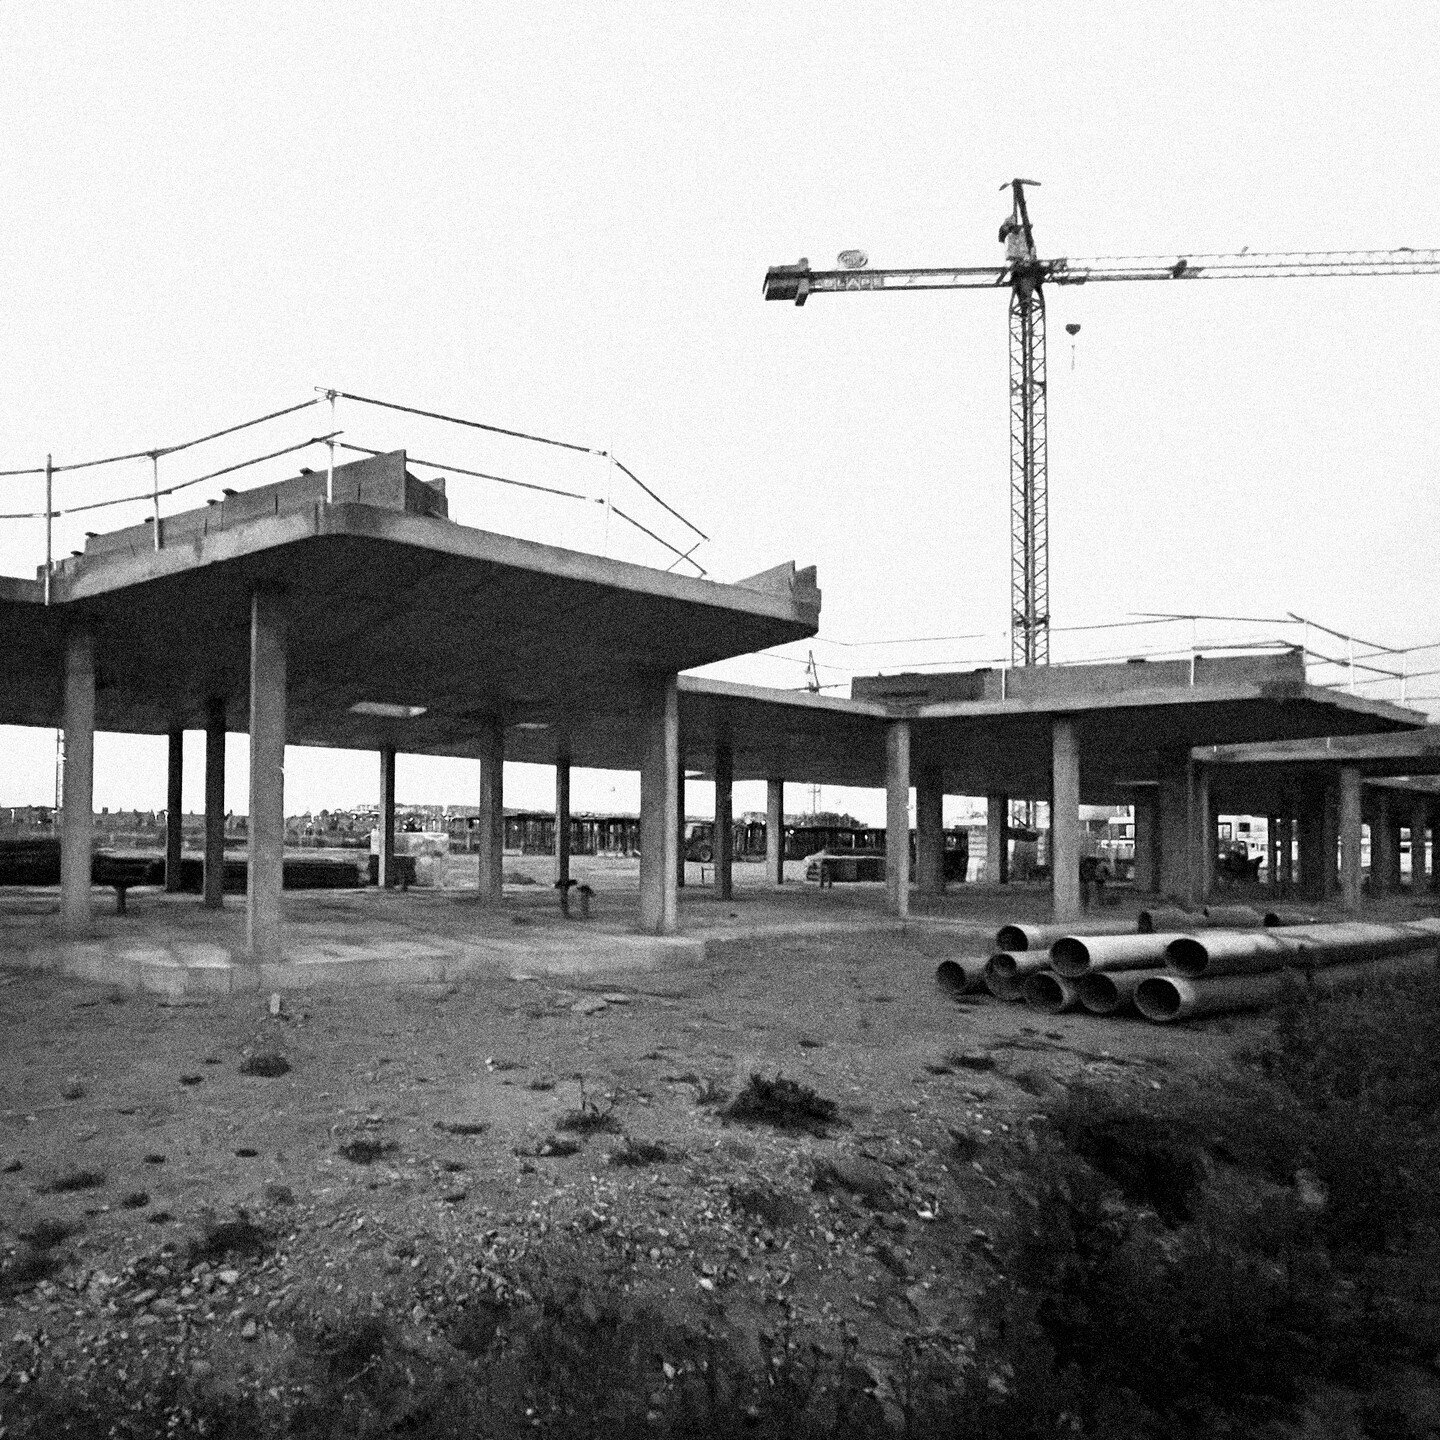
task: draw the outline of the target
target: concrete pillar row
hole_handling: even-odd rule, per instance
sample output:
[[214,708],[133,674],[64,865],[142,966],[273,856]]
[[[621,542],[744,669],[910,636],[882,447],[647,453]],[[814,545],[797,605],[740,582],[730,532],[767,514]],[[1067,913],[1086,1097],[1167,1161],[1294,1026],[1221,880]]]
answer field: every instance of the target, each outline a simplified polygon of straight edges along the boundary
[[680,817],[678,779],[680,772],[678,688],[673,675],[654,687],[648,699],[641,777],[640,929],[652,934],[674,934],[678,924],[678,869],[681,853],[679,842]]
[[555,829],[554,840],[555,876],[557,885],[563,886],[571,877],[571,761],[568,754],[557,755],[555,769]]
[[729,900],[733,894],[733,756],[729,744],[722,741],[716,744],[714,767],[714,816],[712,836],[712,848],[714,864],[713,890],[718,899]]
[[767,779],[766,840],[766,876],[768,883],[779,886],[784,884],[784,852],[785,844],[784,779],[776,777]]
[[945,859],[945,841],[943,821],[943,804],[944,792],[943,775],[938,769],[926,768],[918,773],[916,787],[916,887],[919,894],[942,895],[945,889],[944,865]]
[[94,638],[88,626],[76,625],[65,636],[63,687],[64,752],[62,777],[61,854],[61,911],[63,932],[70,936],[81,936],[89,932],[92,920],[91,891],[92,864],[95,703]]
[[224,865],[226,711],[224,699],[209,696],[206,707],[204,809],[203,905],[217,910],[223,906],[223,869]]
[[1340,766],[1338,792],[1338,832],[1340,852],[1340,897],[1344,910],[1357,913],[1361,906],[1361,842],[1362,838],[1361,775],[1357,766]]
[[1010,797],[1002,793],[993,793],[986,796],[987,819],[986,824],[986,859],[985,880],[992,884],[1004,884],[1009,882],[1009,813]]
[[887,908],[901,919],[908,917],[910,872],[909,814],[910,770],[910,725],[907,720],[889,721],[886,733],[886,860]]
[[178,892],[181,884],[181,868],[183,845],[183,729],[173,727],[168,733],[166,822],[165,833],[165,890],[171,893]]
[[1051,808],[1051,870],[1053,917],[1056,923],[1068,923],[1078,918],[1081,912],[1080,865],[1080,767],[1077,729],[1073,720],[1058,718],[1052,722]]
[[247,892],[247,948],[251,963],[276,963],[283,959],[281,904],[283,882],[284,810],[284,770],[287,718],[287,618],[282,594],[263,586],[252,594],[249,723],[250,746],[249,783],[249,856]]
[[482,904],[499,904],[503,897],[504,797],[504,727],[497,717],[483,722],[478,740],[479,760],[478,810],[478,897]]
[[394,747],[385,746],[379,751],[379,806],[377,884],[382,889],[394,887],[398,878],[395,851],[396,821],[395,817],[396,795],[396,752]]

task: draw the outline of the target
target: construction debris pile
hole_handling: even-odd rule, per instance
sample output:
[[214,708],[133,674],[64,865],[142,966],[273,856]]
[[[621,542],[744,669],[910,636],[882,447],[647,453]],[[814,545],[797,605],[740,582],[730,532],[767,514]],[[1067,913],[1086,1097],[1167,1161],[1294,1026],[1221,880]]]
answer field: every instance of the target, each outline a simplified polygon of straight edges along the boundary
[[1288,911],[1261,912],[1242,907],[1212,907],[1198,916],[1174,909],[1141,911],[1137,933],[1122,933],[1100,921],[1070,926],[1008,924],[999,929],[991,956],[944,961],[937,969],[937,982],[952,993],[983,988],[998,998],[1054,1014],[1081,1009],[1102,1016],[1137,1013],[1156,1024],[1268,1006],[1294,987],[1326,995],[1358,987],[1370,979],[1395,977],[1435,968],[1440,940],[1440,918],[1392,923],[1315,923],[1310,916]]

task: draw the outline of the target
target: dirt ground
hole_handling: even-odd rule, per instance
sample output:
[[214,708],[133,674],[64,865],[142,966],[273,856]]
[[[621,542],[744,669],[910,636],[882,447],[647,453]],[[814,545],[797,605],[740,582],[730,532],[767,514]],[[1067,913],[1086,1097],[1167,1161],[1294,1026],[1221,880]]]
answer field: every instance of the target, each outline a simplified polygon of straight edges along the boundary
[[[288,1404],[300,1336],[345,1315],[384,1314],[419,1352],[455,1343],[454,1316],[482,1294],[503,1298],[524,1265],[548,1254],[581,1256],[602,1286],[652,1300],[679,1324],[715,1319],[759,1337],[782,1325],[849,1337],[880,1390],[908,1335],[924,1334],[962,1344],[969,1303],[991,1272],[990,1243],[1010,1206],[1009,1168],[1046,1098],[1079,1076],[1153,1088],[1213,1064],[1264,1027],[1263,1017],[1178,1029],[1035,1011],[938,991],[933,970],[956,941],[915,932],[759,942],[713,963],[561,986],[552,978],[310,992],[271,1014],[269,995],[168,1002],[18,970],[0,971],[0,1252],[13,1264],[23,1237],[47,1237],[52,1274],[0,1292],[0,1421],[46,1375],[99,1383],[141,1355],[161,1356],[173,1375]],[[718,1106],[754,1073],[789,1076],[839,1104],[838,1121],[821,1136],[724,1121]],[[278,1077],[243,1073],[252,1057],[279,1054],[290,1068]]]

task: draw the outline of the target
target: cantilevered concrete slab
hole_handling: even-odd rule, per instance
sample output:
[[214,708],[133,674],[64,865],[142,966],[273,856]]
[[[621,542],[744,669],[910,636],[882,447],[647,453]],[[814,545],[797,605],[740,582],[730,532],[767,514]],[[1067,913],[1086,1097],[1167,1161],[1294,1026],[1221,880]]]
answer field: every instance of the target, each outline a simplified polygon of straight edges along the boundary
[[[176,725],[203,728],[207,697],[225,696],[227,728],[244,731],[249,680],[250,598],[258,585],[280,589],[289,632],[289,743],[475,757],[481,720],[573,731],[573,763],[639,768],[637,677],[660,677],[816,633],[820,601],[813,572],[787,565],[740,584],[719,584],[464,527],[437,516],[364,503],[325,503],[323,474],[297,480],[285,505],[257,510],[248,494],[170,522],[164,549],[106,541],[58,568],[47,614],[40,585],[11,581],[0,592],[0,619],[9,642],[0,665],[0,723],[51,726],[60,723],[59,649],[66,626],[83,619],[97,634],[97,724],[103,730],[160,734]],[[404,468],[404,452],[336,468],[337,494],[359,469]],[[424,711],[404,720],[353,711],[367,701]],[[239,501],[251,502],[242,520],[224,513]],[[532,758],[512,744],[508,758]]]

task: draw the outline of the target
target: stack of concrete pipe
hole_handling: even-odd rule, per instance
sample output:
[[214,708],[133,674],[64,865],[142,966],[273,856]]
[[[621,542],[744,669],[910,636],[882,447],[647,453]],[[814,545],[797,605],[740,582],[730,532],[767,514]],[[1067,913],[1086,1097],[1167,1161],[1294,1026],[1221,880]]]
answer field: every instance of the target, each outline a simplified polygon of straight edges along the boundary
[[1440,918],[1385,924],[1366,922],[1317,923],[1301,913],[1241,911],[1239,907],[1217,907],[1199,917],[1178,910],[1142,913],[1142,933],[1120,933],[1119,926],[1090,921],[1075,927],[1007,925],[997,933],[997,951],[986,960],[943,961],[936,980],[952,991],[983,987],[1002,1000],[1022,1001],[1049,1014],[1082,1009],[1101,1016],[1135,1011],[1156,1024],[1270,1005],[1293,986],[1328,995],[1359,986],[1373,978],[1388,978],[1435,968],[1440,944]]

